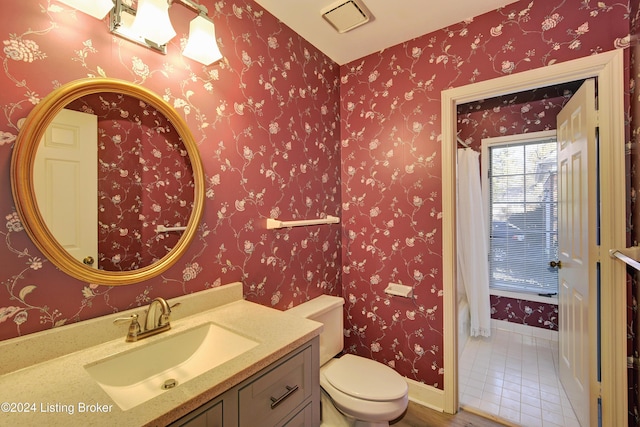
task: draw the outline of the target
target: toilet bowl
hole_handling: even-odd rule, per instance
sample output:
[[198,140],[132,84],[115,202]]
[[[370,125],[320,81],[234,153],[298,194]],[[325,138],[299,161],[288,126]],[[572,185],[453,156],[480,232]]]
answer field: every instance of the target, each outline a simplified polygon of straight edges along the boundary
[[[320,336],[320,386],[328,399],[323,399],[323,403],[330,402],[332,408],[323,408],[323,426],[330,427],[325,421],[324,413],[335,408],[348,421],[340,425],[362,427],[378,427],[389,426],[389,422],[401,416],[406,410],[408,403],[408,385],[404,378],[391,368],[377,361],[351,354],[346,354],[341,357],[333,357],[342,352],[344,344],[342,307],[345,301],[341,298],[327,295],[322,295],[316,298],[290,309],[288,313],[323,323],[324,328]],[[337,411],[331,411],[332,416]]]
[[408,402],[408,387],[406,381],[394,370],[378,362],[358,356],[347,354],[340,358],[333,359],[320,368],[320,382],[321,386],[329,396],[334,406],[345,415],[361,421],[355,425],[380,426],[388,426],[390,420],[394,420],[405,412]]

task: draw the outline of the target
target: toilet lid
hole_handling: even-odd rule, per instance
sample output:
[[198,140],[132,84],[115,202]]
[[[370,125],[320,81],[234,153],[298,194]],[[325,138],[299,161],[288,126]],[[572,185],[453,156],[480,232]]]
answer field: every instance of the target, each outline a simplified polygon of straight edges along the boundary
[[389,367],[376,361],[351,354],[347,354],[331,363],[324,372],[326,380],[334,387],[344,393],[364,400],[381,401],[388,401],[401,398],[407,393],[408,387],[406,381],[395,371]]

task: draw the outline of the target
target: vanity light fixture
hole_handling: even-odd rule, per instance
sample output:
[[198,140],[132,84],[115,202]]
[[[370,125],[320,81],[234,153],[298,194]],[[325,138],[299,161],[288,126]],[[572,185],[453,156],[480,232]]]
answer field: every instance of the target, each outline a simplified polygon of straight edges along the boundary
[[216,40],[214,24],[208,16],[208,8],[191,0],[137,0],[135,8],[133,0],[57,0],[81,11],[102,20],[109,11],[109,21],[110,31],[119,36],[161,53],[167,54],[167,44],[176,34],[169,17],[169,7],[174,3],[179,3],[194,11],[199,15],[190,22],[190,31],[188,40],[182,55],[208,66],[223,57],[220,51]]
[[203,13],[190,22],[190,30],[188,42],[183,51],[183,55],[205,65],[209,65],[223,57],[218,47],[215,36],[215,28],[213,22]]
[[138,0],[136,13],[131,28],[132,33],[139,35],[143,40],[149,40],[157,45],[166,45],[176,34],[169,17],[169,4],[167,0]]

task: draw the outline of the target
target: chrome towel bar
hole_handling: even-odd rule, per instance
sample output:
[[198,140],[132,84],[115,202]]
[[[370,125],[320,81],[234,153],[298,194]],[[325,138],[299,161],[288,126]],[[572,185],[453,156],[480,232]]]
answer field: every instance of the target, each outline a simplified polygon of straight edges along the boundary
[[640,247],[635,246],[631,247],[622,249],[611,249],[609,252],[610,256],[616,258],[633,267],[638,270],[640,270],[640,261],[637,260],[640,258]]

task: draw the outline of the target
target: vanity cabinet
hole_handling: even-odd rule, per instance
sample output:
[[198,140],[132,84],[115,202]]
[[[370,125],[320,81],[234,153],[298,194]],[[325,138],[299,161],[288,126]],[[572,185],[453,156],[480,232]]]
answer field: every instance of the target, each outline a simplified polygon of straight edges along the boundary
[[174,427],[298,427],[319,426],[320,422],[319,350],[318,337],[310,341],[216,398],[171,424]]
[[223,427],[225,425],[223,418],[223,409],[224,401],[220,399],[214,399],[215,403],[210,402],[195,410],[172,424],[170,426],[201,427]]

